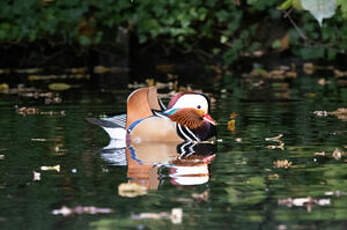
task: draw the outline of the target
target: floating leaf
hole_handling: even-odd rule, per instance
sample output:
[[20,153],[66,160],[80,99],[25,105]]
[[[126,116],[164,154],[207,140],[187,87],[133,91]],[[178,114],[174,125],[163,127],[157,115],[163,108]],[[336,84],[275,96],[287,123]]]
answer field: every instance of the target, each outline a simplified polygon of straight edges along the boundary
[[324,151],[322,152],[315,152],[314,155],[317,156],[325,156],[326,154]]
[[281,142],[281,140],[279,145],[270,145],[266,146],[266,148],[271,149],[279,149],[284,150],[284,144],[285,146],[284,142]]
[[135,183],[123,183],[118,186],[118,192],[120,196],[134,198],[132,197],[142,196],[147,194],[147,189],[145,186],[139,185]]
[[335,13],[336,5],[336,0],[301,0],[302,5],[303,9],[308,10],[316,19],[319,23],[320,26],[322,26],[322,22],[324,18],[328,18],[332,17]]
[[290,167],[292,164],[293,163],[287,160],[278,160],[274,162],[273,163],[274,167],[277,168],[286,168],[286,169]]
[[271,141],[280,142],[280,138],[284,137],[283,136],[283,134],[280,134],[274,137],[266,138],[265,137],[265,141]]
[[46,171],[50,170],[54,170],[58,172],[60,172],[60,165],[56,165],[54,166],[41,166],[41,170]]
[[33,171],[33,181],[40,181],[41,179],[41,173]]
[[52,83],[48,85],[48,87],[50,90],[59,91],[67,90],[71,88],[71,85],[64,83]]
[[178,224],[182,223],[183,213],[183,212],[182,208],[173,208],[170,215],[168,212],[152,213],[146,213],[134,214],[130,217],[135,220],[148,219],[160,220],[161,219],[170,219],[173,224]]
[[93,214],[108,213],[112,213],[113,211],[112,209],[108,208],[99,208],[92,206],[88,206],[86,207],[82,206],[78,206],[74,208],[69,208],[65,206],[63,206],[59,209],[56,209],[52,211],[52,214],[55,215],[61,215],[66,216],[74,214]]

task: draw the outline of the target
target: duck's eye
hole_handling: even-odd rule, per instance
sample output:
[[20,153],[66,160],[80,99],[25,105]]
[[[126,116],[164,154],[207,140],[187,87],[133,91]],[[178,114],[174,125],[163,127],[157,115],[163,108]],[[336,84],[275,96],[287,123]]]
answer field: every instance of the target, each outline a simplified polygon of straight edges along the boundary
[[197,105],[197,109],[201,109],[201,105]]

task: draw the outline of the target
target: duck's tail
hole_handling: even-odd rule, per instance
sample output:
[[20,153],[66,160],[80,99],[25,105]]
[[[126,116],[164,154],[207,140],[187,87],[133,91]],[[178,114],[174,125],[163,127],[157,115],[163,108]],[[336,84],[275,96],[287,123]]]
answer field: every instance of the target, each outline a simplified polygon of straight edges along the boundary
[[126,128],[125,130],[126,124],[126,114],[120,114],[122,115],[117,115],[113,117],[107,118],[86,118],[86,119],[89,123],[97,125],[104,129],[107,132],[111,139],[124,140],[126,139]]

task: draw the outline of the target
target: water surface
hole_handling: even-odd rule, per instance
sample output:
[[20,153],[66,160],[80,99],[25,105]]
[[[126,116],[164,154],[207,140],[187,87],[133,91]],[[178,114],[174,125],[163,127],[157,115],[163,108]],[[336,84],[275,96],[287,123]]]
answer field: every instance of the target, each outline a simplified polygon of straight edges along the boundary
[[[84,118],[103,114],[124,112],[126,99],[131,89],[90,90],[84,87],[70,89],[60,93],[62,103],[45,104],[44,99],[2,94],[0,98],[0,154],[4,157],[0,161],[0,197],[1,201],[0,225],[4,229],[162,229],[341,229],[347,228],[347,194],[346,121],[336,116],[316,116],[313,111],[334,111],[339,108],[347,108],[347,89],[336,85],[332,77],[329,84],[323,86],[317,85],[317,78],[304,76],[288,82],[269,83],[262,87],[253,87],[238,79],[227,82],[221,82],[204,89],[216,99],[211,109],[211,114],[218,123],[218,141],[213,152],[216,158],[204,170],[208,169],[209,175],[201,178],[195,185],[184,185],[173,181],[173,172],[168,164],[158,165],[155,170],[147,169],[143,176],[154,183],[144,195],[131,198],[119,194],[118,188],[120,184],[144,180],[133,176],[131,167],[115,165],[103,156],[102,148],[109,144],[108,135],[101,129],[86,122]],[[52,211],[63,206],[74,208],[80,206],[112,209],[113,213],[77,213],[65,216],[52,214]],[[167,218],[151,219],[138,219],[140,213],[171,213],[173,208],[183,209],[183,219],[177,223]],[[15,110],[24,106],[38,108],[40,113],[22,115]],[[227,129],[230,113],[237,113],[235,130]],[[43,171],[41,166],[60,165],[60,171],[53,170]],[[265,138],[273,137],[284,134],[280,141],[265,141]],[[40,180],[34,180],[34,171],[41,174]],[[202,88],[198,84],[193,84],[193,88]]]

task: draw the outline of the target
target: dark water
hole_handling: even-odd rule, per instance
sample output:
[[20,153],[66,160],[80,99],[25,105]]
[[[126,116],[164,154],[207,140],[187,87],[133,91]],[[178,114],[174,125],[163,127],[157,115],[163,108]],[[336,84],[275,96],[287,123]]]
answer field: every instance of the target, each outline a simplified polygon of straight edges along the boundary
[[[5,94],[0,96],[0,154],[4,156],[0,161],[0,229],[212,229],[347,229],[347,125],[346,120],[333,115],[318,117],[312,111],[334,111],[338,108],[347,107],[347,89],[336,85],[333,78],[324,86],[317,84],[317,78],[311,76],[295,79],[290,82],[267,82],[262,88],[240,80],[223,81],[205,89],[213,93],[216,100],[212,107],[211,114],[218,123],[218,141],[213,152],[217,157],[207,166],[202,165],[195,174],[193,180],[176,179],[173,158],[162,159],[163,165],[142,169],[116,165],[100,151],[109,141],[107,134],[101,129],[86,122],[84,118],[101,114],[125,112],[125,99],[131,90],[88,90],[83,87],[70,89],[61,93],[62,103],[45,105],[42,98],[37,99]],[[74,209],[80,206],[112,209],[113,213],[76,213],[69,215],[55,215],[51,212],[64,206]],[[119,193],[118,185],[144,182],[149,189],[144,195],[131,198]],[[16,113],[14,105],[38,108],[40,113],[23,115]],[[183,219],[175,221],[167,217],[175,207],[183,211]],[[237,112],[235,131],[228,130],[229,114]],[[166,217],[141,219],[140,213],[161,213],[166,213]],[[41,166],[60,165],[60,171],[53,170],[43,171]],[[282,134],[281,142],[264,140]],[[34,180],[33,171],[41,174],[40,180]],[[283,167],[273,162],[287,160]],[[315,156],[315,152],[325,152],[325,156]],[[205,176],[207,168],[210,176]],[[282,143],[283,149],[277,147]]]

